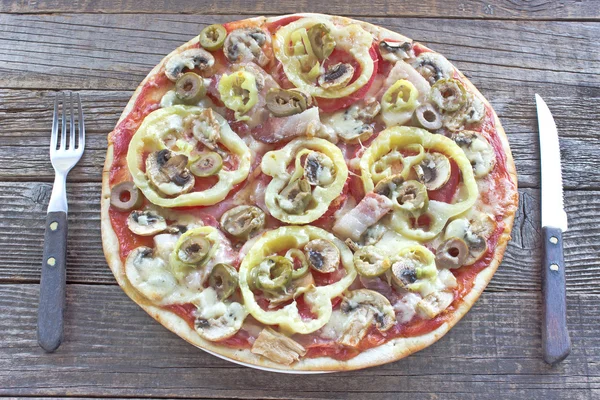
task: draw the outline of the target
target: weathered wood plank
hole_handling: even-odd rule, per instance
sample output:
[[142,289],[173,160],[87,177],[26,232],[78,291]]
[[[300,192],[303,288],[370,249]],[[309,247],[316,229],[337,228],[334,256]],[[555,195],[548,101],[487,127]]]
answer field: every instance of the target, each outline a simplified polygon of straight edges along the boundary
[[563,363],[551,368],[541,361],[541,341],[539,328],[541,311],[539,293],[485,293],[468,315],[442,340],[428,349],[398,362],[358,372],[313,376],[301,379],[295,376],[267,373],[238,366],[196,350],[155,322],[114,286],[68,285],[65,341],[55,354],[46,354],[36,345],[35,326],[38,285],[0,285],[0,333],[3,339],[0,349],[0,395],[11,396],[47,395],[56,396],[125,396],[267,398],[428,399],[498,399],[548,398],[591,399],[600,386],[598,371],[600,340],[596,332],[600,317],[595,311],[599,295],[570,295],[568,299],[569,324],[574,350]]
[[[0,96],[4,101],[0,103],[0,121],[2,128],[0,147],[0,179],[18,180],[23,179],[52,181],[53,173],[48,155],[49,135],[54,93],[46,91],[0,89]],[[545,98],[555,115],[560,135],[563,154],[563,177],[567,188],[600,188],[600,171],[594,161],[600,159],[600,149],[596,144],[595,128],[600,122],[600,97],[550,96]],[[520,187],[539,187],[539,156],[535,107],[532,96],[520,94],[512,99],[488,89],[485,93],[499,114],[509,138],[517,168]],[[87,146],[83,157],[68,177],[73,181],[100,181],[105,154],[107,133],[111,131],[131,94],[125,91],[80,91],[86,116]]]
[[[50,184],[29,182],[25,183],[8,182],[0,184],[0,282],[39,282],[45,212],[51,189]],[[69,185],[69,241],[67,263],[68,282],[115,284],[114,279],[106,264],[102,251],[100,234],[99,211],[100,185],[95,183],[78,183]],[[565,234],[565,258],[568,269],[567,284],[570,292],[591,293],[600,293],[597,282],[600,277],[600,230],[594,217],[600,210],[596,199],[600,192],[594,191],[567,192],[565,200],[571,229]],[[492,291],[536,291],[540,289],[540,273],[539,196],[537,190],[521,189],[520,206],[512,234],[513,238],[505,255],[503,263],[487,290]],[[15,234],[19,239],[19,246],[15,246]]]
[[[198,33],[205,24],[238,19],[239,15],[111,15],[18,15],[0,14],[0,86],[17,88],[134,89],[149,70],[172,50]],[[532,96],[534,91],[554,90],[556,95],[558,91],[599,96],[599,86],[596,74],[600,71],[600,51],[593,41],[600,35],[600,25],[593,23],[456,20],[401,18],[364,18],[366,20],[398,31],[425,43],[444,54],[466,73],[473,77],[476,85],[483,89],[492,89],[510,96],[523,91]]]
[[281,1],[273,4],[255,0],[250,1],[236,0],[226,2],[182,0],[174,1],[155,1],[145,0],[141,1],[93,0],[80,1],[50,0],[36,1],[8,0],[0,4],[0,12],[11,13],[155,13],[174,14],[231,14],[250,15],[259,14],[268,15],[301,12],[317,12],[344,15],[362,16],[379,15],[396,16],[456,18],[477,18],[544,19],[600,19],[600,13],[592,0],[579,1],[565,0],[558,2],[527,1],[523,0],[513,1],[503,0],[492,3],[474,0],[459,1],[459,0],[416,2],[397,2],[393,4],[380,0],[368,3],[355,0],[340,2]]

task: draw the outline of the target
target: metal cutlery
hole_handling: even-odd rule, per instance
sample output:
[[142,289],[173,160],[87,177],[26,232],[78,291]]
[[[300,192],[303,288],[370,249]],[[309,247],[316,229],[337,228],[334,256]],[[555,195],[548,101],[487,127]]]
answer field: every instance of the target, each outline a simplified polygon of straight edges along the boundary
[[63,338],[63,313],[65,305],[66,270],[67,230],[67,215],[68,207],[66,193],[66,178],[68,173],[80,159],[84,151],[85,143],[85,130],[83,113],[79,94],[70,93],[68,101],[64,92],[56,95],[54,106],[50,148],[50,157],[55,173],[53,188],[48,207],[45,231],[38,315],[38,343],[45,351],[54,352],[60,345]]
[[566,315],[566,300],[565,269],[562,233],[568,229],[567,216],[564,210],[562,176],[558,132],[552,114],[543,99],[536,93],[536,100],[539,129],[541,165],[541,209],[543,248],[542,281],[543,287],[543,307],[542,330],[543,359],[548,363],[553,364],[559,362],[568,356],[571,344],[567,328]]

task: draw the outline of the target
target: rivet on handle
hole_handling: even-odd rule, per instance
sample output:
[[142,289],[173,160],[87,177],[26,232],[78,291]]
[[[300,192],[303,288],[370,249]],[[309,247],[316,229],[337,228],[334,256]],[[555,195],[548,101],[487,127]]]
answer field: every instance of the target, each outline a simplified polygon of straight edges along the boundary
[[56,222],[52,222],[49,226],[52,231],[56,231],[58,227],[58,223]]
[[559,269],[559,265],[555,263],[554,263],[550,265],[550,270],[554,271],[558,271]]
[[553,236],[549,239],[550,243],[555,244],[559,243],[558,242],[558,238],[554,236]]

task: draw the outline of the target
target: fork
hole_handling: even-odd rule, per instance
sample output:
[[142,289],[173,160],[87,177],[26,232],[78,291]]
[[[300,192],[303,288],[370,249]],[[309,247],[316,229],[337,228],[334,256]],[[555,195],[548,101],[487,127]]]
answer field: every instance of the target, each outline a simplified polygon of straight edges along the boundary
[[[41,347],[48,352],[54,352],[60,345],[63,338],[63,313],[65,305],[66,271],[67,230],[67,215],[66,178],[68,173],[80,159],[84,151],[85,143],[85,130],[83,113],[79,94],[76,94],[76,103],[78,118],[78,133],[76,137],[75,128],[75,117],[73,97],[73,92],[70,93],[68,106],[66,96],[63,92],[55,96],[50,149],[51,162],[55,171],[55,178],[52,192],[48,207],[45,229],[44,245],[40,289],[40,300],[38,310],[38,342]],[[69,128],[67,135],[67,109],[70,113]]]

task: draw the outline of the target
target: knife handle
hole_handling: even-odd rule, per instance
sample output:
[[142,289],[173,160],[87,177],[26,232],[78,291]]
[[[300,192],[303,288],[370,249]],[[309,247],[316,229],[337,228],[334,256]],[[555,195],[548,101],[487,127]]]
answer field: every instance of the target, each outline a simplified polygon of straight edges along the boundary
[[66,271],[67,230],[67,213],[62,212],[51,212],[47,214],[41,277],[40,286],[40,298],[38,310],[38,342],[41,347],[48,352],[54,352],[60,345],[63,338],[63,314],[65,306]]
[[554,364],[563,360],[569,355],[571,344],[567,328],[566,313],[566,291],[562,233],[560,229],[551,227],[542,227],[544,244],[543,249],[542,281],[543,287],[543,307],[542,332],[543,360],[549,364]]

